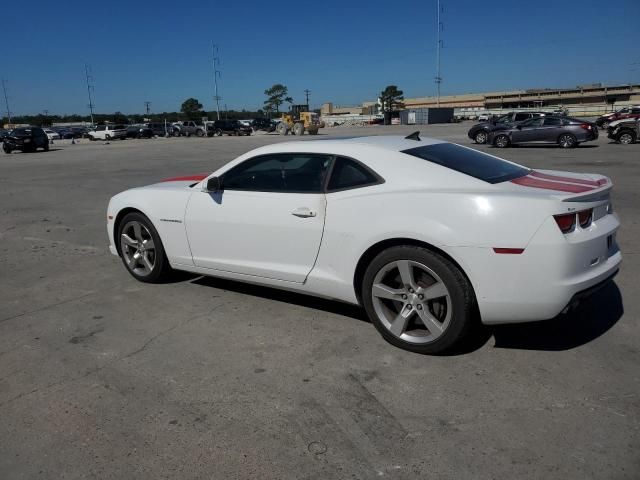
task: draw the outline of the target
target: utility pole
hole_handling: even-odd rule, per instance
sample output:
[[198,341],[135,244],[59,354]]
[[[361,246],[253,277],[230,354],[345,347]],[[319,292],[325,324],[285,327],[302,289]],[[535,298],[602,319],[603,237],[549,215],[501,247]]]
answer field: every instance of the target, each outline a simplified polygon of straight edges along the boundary
[[436,72],[435,81],[437,89],[437,106],[440,107],[440,88],[442,80],[440,69],[441,63],[441,50],[442,46],[441,33],[443,25],[441,21],[441,5],[440,0],[437,0],[437,34],[436,57]]
[[305,89],[304,91],[306,98],[306,104],[310,111],[309,97],[309,94],[312,92],[308,89]]
[[93,78],[90,73],[90,66],[85,63],[85,72],[87,88],[89,102],[88,107],[90,109],[91,123],[94,126],[94,106],[92,95],[93,86],[91,82]]
[[144,103],[145,105],[145,107],[147,118],[150,114],[150,108],[151,102],[149,101],[145,101]]
[[2,83],[4,95],[6,110],[7,115],[8,119],[8,123],[11,124],[11,112],[9,106],[8,97],[6,87],[6,80],[2,78]]
[[212,42],[213,71],[214,81],[214,99],[216,103],[217,120],[220,120],[220,107],[219,103],[221,99],[218,92],[218,78],[222,75],[218,68],[220,64],[219,54],[219,50],[217,45]]
[[43,114],[45,118],[44,117],[43,125],[49,125],[48,118],[49,111],[50,110],[47,109],[43,110]]

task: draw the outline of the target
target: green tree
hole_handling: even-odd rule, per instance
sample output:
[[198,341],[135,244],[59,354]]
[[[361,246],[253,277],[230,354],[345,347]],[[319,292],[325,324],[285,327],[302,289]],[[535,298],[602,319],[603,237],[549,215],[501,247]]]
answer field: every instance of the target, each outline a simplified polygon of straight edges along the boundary
[[183,102],[181,106],[181,111],[187,119],[192,120],[196,120],[203,116],[203,111],[202,113],[203,106],[197,99],[193,98],[189,98]]
[[285,85],[279,84],[274,84],[273,86],[265,90],[264,93],[268,98],[264,103],[265,109],[267,111],[271,111],[275,110],[279,114],[279,108],[284,102],[293,103],[292,97],[288,96],[288,89]]
[[403,91],[398,89],[396,85],[389,85],[381,92],[380,97],[380,101],[382,105],[382,110],[385,112],[401,109],[404,107],[402,100],[404,100]]

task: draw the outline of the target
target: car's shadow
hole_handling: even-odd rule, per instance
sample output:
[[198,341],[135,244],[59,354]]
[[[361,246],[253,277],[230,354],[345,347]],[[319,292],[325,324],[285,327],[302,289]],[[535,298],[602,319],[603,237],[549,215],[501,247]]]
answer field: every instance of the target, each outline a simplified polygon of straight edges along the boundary
[[609,282],[607,285],[586,299],[573,311],[569,313],[548,321],[530,323],[495,326],[491,328],[496,348],[510,348],[530,350],[557,351],[568,350],[586,344],[602,335],[615,325],[622,316],[624,312],[622,297],[619,289],[614,282]]
[[[604,334],[618,322],[624,312],[621,294],[616,284],[612,281],[586,299],[574,311],[559,316],[551,320],[527,323],[490,326],[477,325],[468,341],[446,355],[462,355],[470,353],[482,348],[494,337],[494,348],[549,351],[560,351],[572,349],[588,343]],[[181,280],[189,280],[192,284],[219,289],[337,314],[364,322],[370,323],[363,309],[357,306],[298,293],[223,279],[186,274]]]
[[304,294],[262,286],[260,286],[213,277],[208,277],[205,276],[192,279],[191,283],[203,286],[211,287],[219,289],[267,299],[289,304],[296,305],[341,315],[362,321],[369,322],[363,310],[357,306],[337,301],[324,299]]
[[[563,148],[556,144],[516,144],[511,146],[508,148],[527,149],[561,149]],[[566,150],[586,149],[593,148],[598,148],[598,145],[591,144],[587,145],[583,144],[580,144],[575,147]],[[500,151],[500,148],[493,145],[490,147]]]

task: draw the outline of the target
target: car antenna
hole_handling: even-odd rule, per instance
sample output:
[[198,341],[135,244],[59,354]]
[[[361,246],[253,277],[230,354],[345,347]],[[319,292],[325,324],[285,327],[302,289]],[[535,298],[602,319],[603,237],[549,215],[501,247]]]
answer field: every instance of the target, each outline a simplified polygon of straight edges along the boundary
[[417,141],[421,141],[420,137],[419,136],[420,132],[418,131],[416,131],[405,137],[405,139],[413,140]]

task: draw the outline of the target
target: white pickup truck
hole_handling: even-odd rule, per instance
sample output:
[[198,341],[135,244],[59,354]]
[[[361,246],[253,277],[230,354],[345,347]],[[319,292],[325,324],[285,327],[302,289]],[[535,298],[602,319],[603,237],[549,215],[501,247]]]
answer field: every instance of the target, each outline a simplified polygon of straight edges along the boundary
[[107,124],[105,125],[99,125],[93,130],[88,132],[87,134],[90,140],[105,140],[118,139],[125,140],[127,137],[127,133],[125,125],[115,125]]

